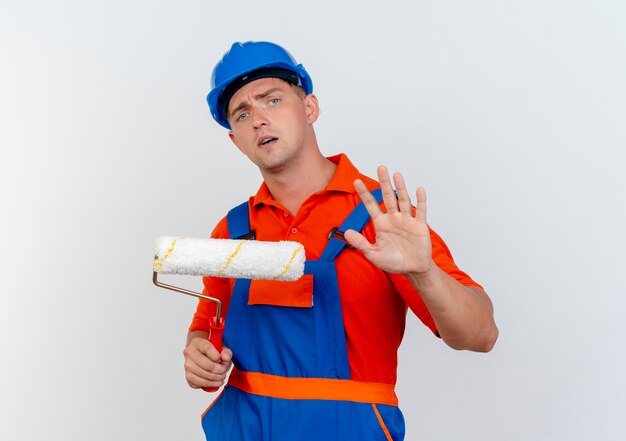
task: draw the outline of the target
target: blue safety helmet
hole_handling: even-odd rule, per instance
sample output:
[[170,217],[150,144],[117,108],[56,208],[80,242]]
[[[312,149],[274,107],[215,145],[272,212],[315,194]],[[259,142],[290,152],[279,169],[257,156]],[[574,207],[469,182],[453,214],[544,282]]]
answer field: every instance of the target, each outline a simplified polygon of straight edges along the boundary
[[250,42],[238,43],[233,44],[230,49],[217,64],[212,72],[211,83],[212,89],[208,95],[207,100],[213,118],[221,125],[227,129],[231,129],[230,125],[225,114],[230,99],[237,90],[246,84],[256,79],[269,77],[282,78],[302,88],[306,94],[312,93],[313,86],[311,78],[302,65],[297,63],[288,51],[278,45],[268,42]]

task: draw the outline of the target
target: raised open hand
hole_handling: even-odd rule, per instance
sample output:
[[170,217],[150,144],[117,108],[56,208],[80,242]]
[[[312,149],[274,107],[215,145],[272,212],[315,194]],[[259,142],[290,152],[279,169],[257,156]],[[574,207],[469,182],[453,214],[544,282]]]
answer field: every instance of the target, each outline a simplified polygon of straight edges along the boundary
[[355,188],[372,219],[376,233],[376,241],[372,244],[361,234],[353,230],[348,230],[345,234],[346,240],[353,246],[360,251],[375,265],[383,270],[391,273],[406,274],[410,273],[419,274],[427,274],[434,265],[432,258],[432,248],[429,230],[426,219],[426,194],[424,189],[420,187],[416,192],[417,205],[414,210],[401,173],[394,173],[393,178],[397,197],[385,166],[379,166],[377,170],[386,212],[383,211],[374,197],[367,189],[364,183],[360,179],[354,182]]

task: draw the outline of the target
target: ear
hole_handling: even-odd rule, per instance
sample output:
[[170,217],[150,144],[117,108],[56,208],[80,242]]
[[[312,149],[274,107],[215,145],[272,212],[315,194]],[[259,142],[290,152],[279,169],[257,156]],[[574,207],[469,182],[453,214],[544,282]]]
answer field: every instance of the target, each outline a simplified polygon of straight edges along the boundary
[[238,140],[232,130],[230,131],[229,131],[228,135],[230,139],[236,146],[241,152],[243,152],[241,148]]
[[308,124],[312,124],[317,121],[320,112],[319,105],[317,98],[314,94],[310,94],[305,96],[304,101],[307,120]]

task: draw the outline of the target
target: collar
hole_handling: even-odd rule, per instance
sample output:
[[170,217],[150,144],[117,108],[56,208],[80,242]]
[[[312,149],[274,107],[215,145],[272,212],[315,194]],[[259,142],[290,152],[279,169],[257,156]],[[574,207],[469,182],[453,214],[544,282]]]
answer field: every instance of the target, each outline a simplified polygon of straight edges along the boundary
[[[321,192],[331,191],[335,191],[351,193],[354,192],[354,187],[353,182],[361,176],[358,169],[353,165],[345,154],[342,153],[337,155],[326,158],[337,165],[335,172],[330,182]],[[254,206],[261,204],[275,204],[272,196],[265,182],[263,182],[255,196],[253,202]]]

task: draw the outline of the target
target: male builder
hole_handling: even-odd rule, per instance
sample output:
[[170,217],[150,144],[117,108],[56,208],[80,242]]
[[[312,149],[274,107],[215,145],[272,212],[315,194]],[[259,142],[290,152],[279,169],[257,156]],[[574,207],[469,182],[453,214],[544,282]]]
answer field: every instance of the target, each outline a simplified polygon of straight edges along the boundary
[[395,393],[397,350],[403,337],[407,307],[451,348],[488,352],[494,344],[498,333],[490,300],[481,287],[456,266],[444,242],[426,224],[426,196],[423,189],[417,189],[415,209],[400,173],[390,178],[385,167],[378,168],[378,182],[359,173],[344,154],[326,158],[320,153],[313,126],[319,114],[318,100],[312,93],[312,79],[284,48],[268,42],[235,43],[214,69],[208,101],[214,119],[229,131],[230,140],[259,168],[264,181],[256,195],[230,212],[212,231],[215,238],[244,238],[268,241],[293,240],[303,244],[306,251],[305,275],[296,282],[259,281],[204,278],[205,293],[223,299],[226,316],[225,347],[219,354],[207,339],[210,319],[215,313],[214,304],[201,300],[192,322],[184,355],[187,382],[194,388],[219,387],[224,383],[228,369],[234,364],[228,384],[202,418],[207,440],[404,440],[404,422]]

